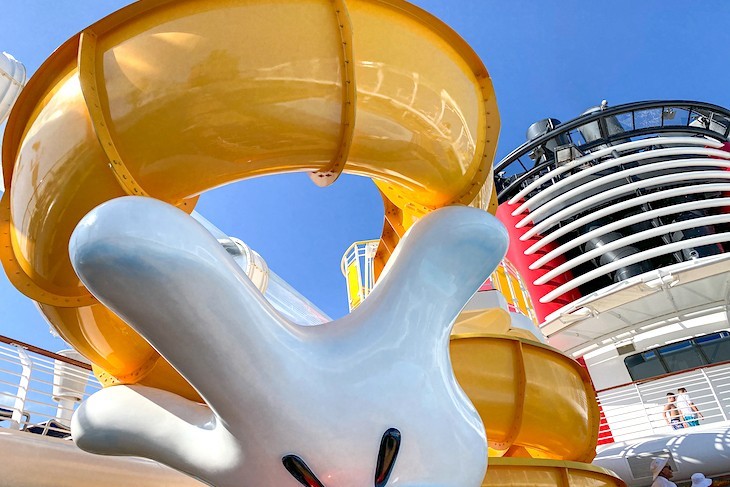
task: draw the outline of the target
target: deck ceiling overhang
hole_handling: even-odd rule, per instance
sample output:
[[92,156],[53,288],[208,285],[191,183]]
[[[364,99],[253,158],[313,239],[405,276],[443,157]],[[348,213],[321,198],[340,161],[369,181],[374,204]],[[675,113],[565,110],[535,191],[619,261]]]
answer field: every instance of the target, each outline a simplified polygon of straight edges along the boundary
[[576,357],[612,342],[620,344],[629,339],[633,334],[646,332],[664,325],[667,320],[674,318],[685,319],[696,318],[724,309],[727,303],[730,278],[730,254],[726,253],[655,270],[603,289],[582,298],[548,316],[540,328],[548,338],[550,345]]

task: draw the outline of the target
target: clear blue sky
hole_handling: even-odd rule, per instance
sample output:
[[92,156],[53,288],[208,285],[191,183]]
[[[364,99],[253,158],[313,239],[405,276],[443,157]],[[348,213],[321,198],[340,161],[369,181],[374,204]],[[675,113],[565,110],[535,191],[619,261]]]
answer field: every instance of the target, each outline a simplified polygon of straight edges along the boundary
[[[525,130],[533,121],[550,116],[566,121],[606,98],[611,105],[647,99],[694,99],[730,107],[729,68],[726,54],[730,39],[727,22],[730,17],[730,2],[723,0],[686,1],[660,0],[593,2],[574,0],[553,1],[421,0],[414,2],[442,19],[467,40],[482,58],[494,81],[502,122],[498,159],[523,142]],[[328,189],[317,189],[303,174],[247,181],[204,195],[197,210],[231,235],[239,237],[264,256],[271,268],[335,319],[347,313],[344,281],[338,268],[341,255],[352,241],[379,237],[382,221],[382,202],[370,181],[346,176]],[[0,24],[0,47],[25,63],[31,73],[64,40],[95,20],[131,2],[119,0],[3,0]],[[52,349],[64,347],[61,341],[52,338],[44,321],[31,302],[12,288],[2,275],[0,279],[0,334]]]

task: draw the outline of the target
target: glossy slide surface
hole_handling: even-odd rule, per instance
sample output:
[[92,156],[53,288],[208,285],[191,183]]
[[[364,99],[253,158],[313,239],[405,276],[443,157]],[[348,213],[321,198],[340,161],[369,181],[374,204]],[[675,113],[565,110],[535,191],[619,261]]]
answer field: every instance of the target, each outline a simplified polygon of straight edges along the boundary
[[470,332],[451,335],[451,358],[455,374],[460,384],[477,409],[484,422],[490,449],[490,470],[492,456],[505,456],[543,458],[581,462],[590,462],[595,455],[599,417],[599,413],[594,391],[587,373],[579,364],[552,347],[519,337]]
[[400,0],[231,0],[141,0],[96,23],[61,46],[34,75],[11,113],[3,142],[3,173],[6,186],[0,213],[3,265],[13,284],[36,301],[63,338],[93,362],[98,376],[105,384],[136,383],[167,389],[195,400],[197,393],[140,337],[88,293],[72,270],[67,249],[70,233],[82,217],[100,203],[124,195],[148,195],[191,211],[199,193],[237,180],[281,172],[307,171],[318,185],[331,184],[342,171],[373,178],[386,199],[386,220],[378,256],[382,266],[407,228],[422,215],[448,204],[472,204],[486,209],[491,196],[491,165],[500,126],[492,86],[484,65],[462,39],[436,18]]
[[481,487],[513,486],[536,487],[626,487],[625,483],[608,470],[588,464],[566,461],[560,461],[540,459],[514,458],[490,458],[488,472]]
[[520,326],[517,315],[499,307],[469,310],[468,306],[455,322],[450,341],[450,354],[455,376],[481,416],[487,433],[489,465],[482,487],[510,486],[625,487],[625,483],[610,471],[590,465],[596,453],[599,413],[594,390],[586,370],[573,360],[556,349],[540,342],[539,331]]

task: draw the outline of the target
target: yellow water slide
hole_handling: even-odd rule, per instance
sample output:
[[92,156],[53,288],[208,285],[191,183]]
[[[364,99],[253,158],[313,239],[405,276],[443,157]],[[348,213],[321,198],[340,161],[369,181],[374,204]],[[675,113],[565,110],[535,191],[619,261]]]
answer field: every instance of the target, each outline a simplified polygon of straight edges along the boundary
[[137,383],[168,388],[191,398],[196,395],[144,340],[102,306],[83,287],[72,270],[67,251],[69,235],[81,217],[102,202],[125,194],[146,195],[192,210],[197,195],[209,189],[244,178],[291,171],[308,171],[317,184],[331,184],[342,171],[371,177],[387,199],[388,213],[380,259],[385,260],[401,235],[419,215],[449,204],[487,205],[491,189],[491,165],[500,124],[490,77],[478,57],[453,31],[423,11],[399,0],[280,0],[184,1],[144,0],[112,14],[66,42],[36,73],[19,99],[9,121],[4,142],[3,264],[14,285],[36,301],[65,339],[91,360],[104,383]]
[[[137,383],[162,388],[195,400],[199,396],[142,338],[89,294],[72,270],[67,249],[70,234],[81,217],[104,201],[128,194],[151,196],[192,212],[199,193],[245,178],[292,171],[309,172],[316,185],[332,184],[342,172],[370,177],[383,194],[386,211],[376,267],[384,265],[405,230],[420,216],[445,205],[468,204],[487,209],[492,200],[491,167],[500,123],[491,81],[481,61],[460,37],[432,16],[401,0],[141,0],[94,24],[62,45],[37,71],[18,100],[6,127],[2,156],[5,190],[0,207],[0,253],[5,271],[16,287],[35,301],[64,339],[94,363],[95,373],[105,385]],[[563,422],[554,422],[539,405],[549,401],[571,366],[520,340],[497,344],[473,337],[465,341],[462,370],[474,368],[475,404],[498,419],[487,431],[503,445],[502,454],[545,458],[505,458],[492,465],[484,485],[501,485],[506,481],[534,486],[530,471],[579,472],[568,460],[587,461],[593,444],[570,449],[557,437],[559,425],[578,420],[586,438],[594,420],[566,396],[552,411]],[[573,375],[564,390],[585,391],[584,380]],[[505,360],[495,377],[475,371]],[[526,376],[541,368],[537,386]],[[514,359],[517,348],[528,358]],[[620,485],[609,482],[571,485]]]
[[612,472],[588,464],[595,456],[600,416],[594,390],[587,372],[581,365],[558,350],[542,343],[527,330],[511,326],[512,315],[499,307],[486,310],[463,312],[456,321],[450,343],[451,359],[456,377],[483,419],[489,444],[489,465],[483,487],[510,485],[575,487],[626,486]]
[[[520,277],[508,261],[503,261],[488,280],[495,289],[478,293],[456,319],[451,335],[450,352],[454,372],[460,384],[475,406],[484,423],[488,441],[489,467],[482,487],[509,485],[578,487],[583,486],[625,486],[624,482],[609,471],[587,464],[595,458],[600,416],[595,390],[586,369],[573,359],[545,343],[537,324],[527,317],[534,316],[531,300]],[[491,304],[496,296],[506,300],[497,305]]]

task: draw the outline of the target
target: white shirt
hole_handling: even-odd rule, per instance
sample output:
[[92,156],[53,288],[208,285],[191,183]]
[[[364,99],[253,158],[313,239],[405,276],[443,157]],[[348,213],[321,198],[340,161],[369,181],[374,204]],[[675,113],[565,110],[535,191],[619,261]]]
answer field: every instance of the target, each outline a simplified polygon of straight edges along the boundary
[[661,476],[658,476],[651,485],[651,487],[677,487],[677,485],[669,480]]
[[676,404],[677,408],[678,408],[683,416],[692,416],[694,413],[690,406],[691,400],[687,393],[681,393],[677,395]]

